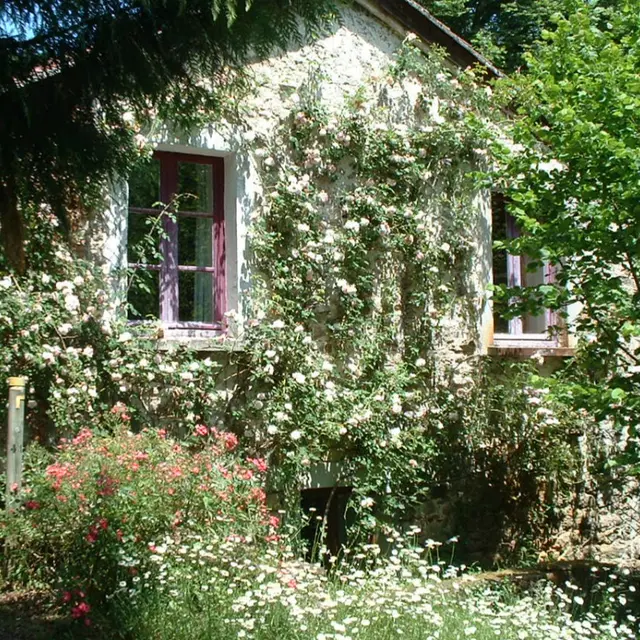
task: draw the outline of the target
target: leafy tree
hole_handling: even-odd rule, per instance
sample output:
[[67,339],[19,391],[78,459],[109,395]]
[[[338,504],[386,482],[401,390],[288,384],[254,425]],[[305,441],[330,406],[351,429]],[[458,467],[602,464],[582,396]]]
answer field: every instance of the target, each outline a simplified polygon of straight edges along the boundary
[[539,39],[543,30],[551,25],[551,16],[563,7],[563,0],[420,0],[422,4],[457,33],[470,41],[499,66],[509,72],[522,65],[522,57],[527,48]]
[[575,327],[581,341],[578,355],[559,379],[558,391],[567,400],[591,410],[598,419],[616,426],[625,437],[627,458],[632,470],[638,471],[638,413],[640,406],[640,182],[640,3],[636,0],[624,0],[614,9],[571,0],[566,5],[568,18],[557,17],[556,30],[544,33],[544,43],[534,55],[526,54],[527,70],[504,83],[505,97],[516,109],[513,137],[522,147],[506,157],[506,180],[511,208],[524,232],[510,250],[558,264],[558,283],[516,293],[524,302],[561,309],[576,301],[582,308]]
[[275,46],[284,47],[302,37],[305,32],[316,33],[335,15],[332,0],[68,0],[7,0],[0,4],[0,210],[3,247],[11,263],[20,270],[25,266],[22,251],[23,224],[19,210],[30,204],[49,203],[64,222],[67,212],[82,208],[99,195],[106,179],[115,173],[127,171],[135,154],[134,132],[124,119],[127,110],[144,114],[153,109],[186,125],[199,106],[216,104],[213,89],[229,83],[229,66],[236,67],[252,56],[263,56]]

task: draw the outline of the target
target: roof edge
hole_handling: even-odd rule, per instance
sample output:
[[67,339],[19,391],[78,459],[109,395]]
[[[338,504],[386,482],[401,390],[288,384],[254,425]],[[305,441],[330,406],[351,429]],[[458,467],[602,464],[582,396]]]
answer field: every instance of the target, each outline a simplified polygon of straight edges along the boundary
[[504,75],[491,61],[475,49],[472,45],[456,34],[448,27],[436,18],[425,8],[413,0],[356,0],[356,2],[382,19],[386,17],[410,32],[414,33],[424,41],[441,46],[447,51],[452,61],[463,67],[482,65],[491,79],[500,77]]

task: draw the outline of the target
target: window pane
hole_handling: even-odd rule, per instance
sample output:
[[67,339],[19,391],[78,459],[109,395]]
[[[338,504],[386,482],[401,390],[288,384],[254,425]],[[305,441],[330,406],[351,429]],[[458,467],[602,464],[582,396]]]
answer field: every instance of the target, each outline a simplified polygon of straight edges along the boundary
[[128,222],[128,231],[127,250],[129,263],[158,264],[161,262],[159,251],[160,240],[162,232],[162,228],[157,217],[152,215],[129,213]]
[[130,320],[158,319],[159,315],[159,272],[155,271],[138,269],[133,272],[128,294],[129,313],[128,314]]
[[[506,240],[507,236],[506,223],[506,217],[503,200],[499,194],[492,194],[492,226],[493,240]],[[496,285],[508,285],[507,253],[505,249],[494,249],[492,254],[493,266],[493,283]],[[494,332],[499,333],[509,333],[509,322],[501,316],[505,305],[501,304],[495,300],[493,305],[494,315]]]
[[178,192],[181,197],[178,205],[178,209],[184,211],[201,211],[208,212],[213,211],[213,179],[212,166],[209,164],[178,162]]
[[198,322],[211,324],[213,321],[213,273],[189,272],[179,272],[179,321]]
[[178,262],[182,265],[193,265],[203,267],[209,267],[213,265],[212,246],[212,235],[213,227],[212,218],[196,218],[183,216],[179,216],[178,221]]
[[[542,264],[537,265],[536,262],[526,256],[522,256],[521,263],[523,286],[533,287],[544,284],[544,268]],[[544,312],[535,316],[531,315],[523,316],[523,333],[545,333],[547,330],[545,313]]]
[[141,163],[134,168],[129,178],[129,207],[150,208],[160,200],[160,163],[157,159],[153,159],[149,162]]

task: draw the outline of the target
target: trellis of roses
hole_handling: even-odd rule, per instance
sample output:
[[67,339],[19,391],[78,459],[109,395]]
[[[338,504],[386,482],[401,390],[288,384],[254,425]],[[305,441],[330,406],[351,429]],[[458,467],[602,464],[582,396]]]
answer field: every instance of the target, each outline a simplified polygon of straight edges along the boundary
[[[353,507],[360,511],[359,522],[372,527],[380,517],[409,517],[434,485],[451,485],[476,472],[478,435],[501,439],[494,412],[503,395],[486,390],[492,384],[481,359],[452,354],[451,341],[477,340],[479,304],[482,294],[473,283],[473,270],[477,268],[478,231],[483,222],[478,206],[479,176],[486,174],[496,115],[491,108],[491,92],[472,71],[453,72],[437,54],[424,55],[408,40],[389,74],[366,84],[337,115],[324,108],[314,81],[300,90],[301,102],[271,139],[258,140],[256,152],[265,186],[264,205],[252,224],[253,275],[251,301],[253,311],[245,337],[244,361],[232,413],[256,448],[271,461],[271,490],[294,501],[306,478],[327,461],[338,462],[337,484],[354,487]],[[522,457],[536,459],[535,468],[551,475],[572,457],[555,437],[547,448],[537,440],[545,430],[558,429],[559,420],[538,418],[521,387],[504,410],[502,422],[527,431],[520,410],[531,413],[535,444]],[[524,385],[525,377],[515,376],[512,383]]]

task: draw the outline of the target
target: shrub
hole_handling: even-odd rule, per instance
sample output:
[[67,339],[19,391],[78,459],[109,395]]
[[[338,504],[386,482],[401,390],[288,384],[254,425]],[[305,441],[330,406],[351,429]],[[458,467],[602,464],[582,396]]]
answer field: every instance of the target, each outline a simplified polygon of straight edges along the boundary
[[267,463],[260,459],[241,459],[236,450],[236,435],[199,424],[193,436],[184,441],[173,440],[161,430],[147,430],[134,434],[127,430],[128,416],[124,405],[116,405],[111,419],[115,430],[112,436],[83,429],[74,439],[61,442],[53,454],[36,445],[31,446],[26,455],[26,483],[22,505],[5,517],[2,523],[5,541],[11,551],[11,577],[17,579],[43,582],[60,590],[74,617],[87,619],[92,605],[103,604],[118,588],[150,570],[154,549],[166,538],[178,542],[188,536],[203,533],[225,539],[230,536],[241,536],[243,542],[251,541],[258,545],[277,539],[277,518],[269,515],[262,486]]

